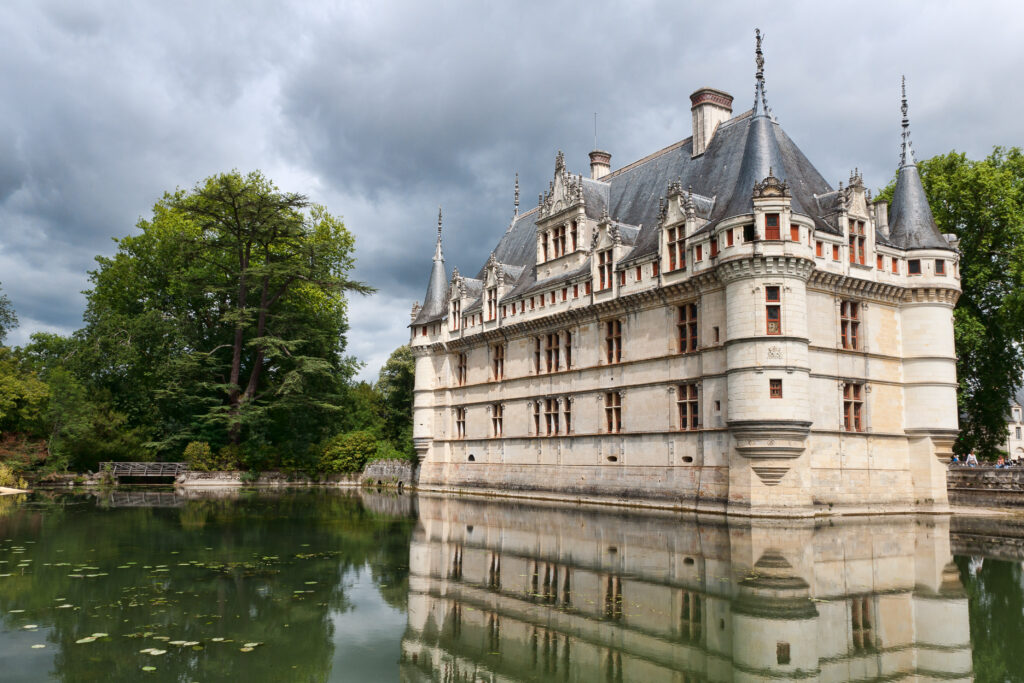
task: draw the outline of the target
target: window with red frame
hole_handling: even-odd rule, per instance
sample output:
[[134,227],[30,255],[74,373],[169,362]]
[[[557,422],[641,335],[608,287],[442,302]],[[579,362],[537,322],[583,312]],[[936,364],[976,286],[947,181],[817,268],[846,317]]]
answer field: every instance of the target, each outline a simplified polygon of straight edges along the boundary
[[611,287],[613,282],[612,277],[612,252],[609,248],[598,253],[598,291],[602,291]]
[[800,238],[800,229],[798,225],[790,225],[790,237],[791,241],[795,242],[799,242]]
[[774,399],[779,398],[780,400],[783,396],[782,389],[782,379],[769,379],[769,392],[770,398]]
[[621,410],[621,395],[617,392],[606,392],[605,397],[606,425],[606,431],[610,433],[616,433],[620,432],[622,427]]
[[765,240],[780,240],[781,238],[779,220],[779,214],[775,213],[765,214]]
[[766,302],[766,333],[770,335],[778,335],[782,333],[781,316],[781,294],[779,286],[766,286],[765,290]]
[[684,231],[683,227],[674,227],[667,230],[668,246],[668,257],[669,271],[682,270],[686,268],[686,259]]
[[685,353],[697,351],[698,345],[698,311],[696,303],[689,303],[677,307],[677,350],[681,353]]
[[676,386],[676,398],[678,418],[678,429],[683,430],[695,430],[700,428],[699,391],[696,383],[687,383]]
[[610,364],[621,362],[622,342],[622,324],[620,320],[610,320],[605,322],[605,340],[606,362]]
[[856,383],[848,383],[844,385],[843,396],[844,427],[845,431],[858,432],[863,431],[863,385]]
[[841,301],[841,338],[842,348],[851,350],[860,348],[859,341],[860,341],[859,328],[860,320],[859,316],[860,310],[860,303],[851,301]]

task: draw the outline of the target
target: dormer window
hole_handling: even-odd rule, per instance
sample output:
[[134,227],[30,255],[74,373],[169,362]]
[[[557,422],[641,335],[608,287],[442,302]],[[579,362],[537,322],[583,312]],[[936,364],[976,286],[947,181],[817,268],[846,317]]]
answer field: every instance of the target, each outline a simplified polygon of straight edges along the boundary
[[865,225],[864,221],[857,221],[851,220],[849,223],[850,227],[849,246],[849,255],[850,263],[858,263],[864,266],[866,262],[865,255]]
[[604,290],[612,287],[612,249],[607,249],[597,253],[598,259],[598,290]]
[[488,320],[493,320],[496,318],[497,306],[497,288],[490,288],[486,291],[487,311]]
[[682,227],[676,228],[669,228],[667,232],[668,243],[669,271],[682,270],[686,269],[686,255],[684,241],[684,231]]
[[779,214],[775,213],[765,214],[765,240],[781,240],[779,218]]
[[554,257],[558,258],[565,255],[566,251],[566,227],[563,225],[554,229],[553,234]]

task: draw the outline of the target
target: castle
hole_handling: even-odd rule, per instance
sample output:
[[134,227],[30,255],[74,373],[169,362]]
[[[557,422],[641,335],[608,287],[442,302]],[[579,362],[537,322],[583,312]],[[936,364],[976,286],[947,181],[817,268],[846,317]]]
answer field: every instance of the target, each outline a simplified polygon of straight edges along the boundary
[[415,365],[414,432],[420,488],[643,504],[749,515],[787,516],[947,509],[946,468],[958,427],[952,313],[960,291],[956,244],[939,232],[929,209],[911,146],[904,86],[901,158],[892,202],[873,201],[857,171],[834,190],[779,125],[767,102],[759,33],[754,107],[734,117],[732,95],[706,87],[691,94],[692,136],[614,171],[607,151],[591,152],[589,177],[573,174],[559,152],[552,181],[534,209],[519,214],[517,177],[515,215],[483,267],[473,278],[444,270],[439,215],[437,244],[425,302],[413,307],[410,330]]

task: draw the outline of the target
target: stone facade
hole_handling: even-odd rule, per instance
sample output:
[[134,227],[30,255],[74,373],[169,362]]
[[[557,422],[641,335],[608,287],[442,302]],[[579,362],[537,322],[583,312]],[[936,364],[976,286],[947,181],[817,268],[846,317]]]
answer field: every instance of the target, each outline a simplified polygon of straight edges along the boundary
[[872,199],[857,171],[833,190],[783,131],[766,105],[760,48],[755,109],[732,118],[730,95],[704,88],[692,96],[695,135],[609,174],[609,154],[592,155],[591,177],[571,174],[559,152],[553,179],[534,210],[519,214],[517,179],[515,215],[487,263],[474,278],[444,271],[440,219],[434,267],[424,304],[413,307],[411,343],[416,362],[413,439],[420,459],[419,488],[628,502],[751,515],[803,515],[946,509],[946,466],[957,429],[955,358],[951,315],[960,290],[956,251],[935,228],[916,170],[904,115],[904,152],[892,207]]
[[968,600],[952,558],[948,516],[893,516],[876,520],[777,524],[762,520],[700,520],[690,515],[621,515],[560,506],[504,505],[419,495],[419,517],[410,545],[408,627],[402,642],[401,677],[403,681],[470,680],[503,681],[726,681],[973,680]]

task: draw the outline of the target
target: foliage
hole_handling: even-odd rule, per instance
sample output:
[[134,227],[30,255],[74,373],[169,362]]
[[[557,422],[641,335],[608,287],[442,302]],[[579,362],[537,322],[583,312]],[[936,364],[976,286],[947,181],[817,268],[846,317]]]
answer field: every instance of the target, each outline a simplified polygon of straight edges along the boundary
[[4,343],[6,337],[9,332],[18,326],[18,319],[9,299],[6,294],[0,293],[0,346]]
[[[955,234],[959,240],[961,284],[963,291],[953,314],[958,366],[961,431],[956,449],[960,454],[975,450],[979,457],[994,458],[1006,439],[1006,409],[1024,374],[1024,153],[1018,148],[1005,149],[997,147],[988,157],[978,162],[954,151],[917,164],[936,223],[942,232]],[[883,199],[891,199],[893,183],[881,193]]]
[[340,413],[345,386],[357,364],[345,355],[346,293],[372,291],[348,275],[354,265],[354,239],[339,219],[297,194],[281,192],[261,174],[232,172],[207,179],[190,190],[167,194],[154,208],[152,219],[139,221],[140,234],[121,238],[114,258],[98,258],[99,268],[91,274],[93,289],[87,293],[86,328],[80,332],[85,358],[98,384],[107,389],[134,424],[148,426],[152,445],[160,453],[175,453],[189,441],[200,440],[219,445],[253,440],[301,450],[331,433]]
[[0,463],[0,487],[7,487],[9,488],[16,487],[18,480],[17,476],[13,468],[9,465],[5,463]]
[[186,446],[183,453],[183,459],[188,465],[190,469],[197,471],[209,471],[210,467],[213,462],[213,454],[209,444],[206,442],[193,441]]
[[377,454],[378,440],[374,434],[366,430],[360,430],[336,436],[326,442],[323,448],[320,463],[320,469],[325,472],[332,473],[351,473],[360,472],[368,461]]
[[382,424],[382,436],[399,445],[399,449],[404,456],[409,457],[413,456],[412,441],[412,412],[415,375],[415,360],[409,345],[404,345],[394,351],[381,370],[375,388],[380,397]]

